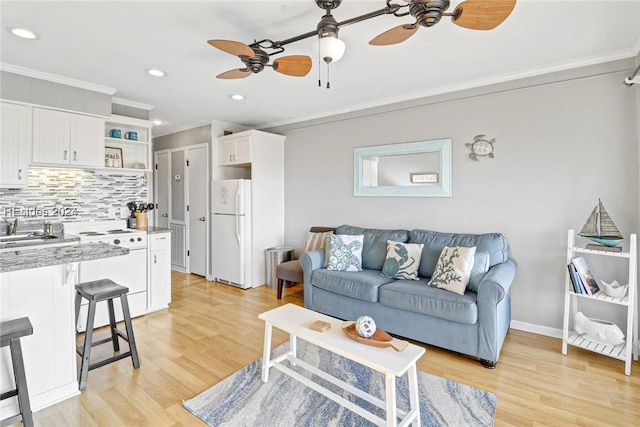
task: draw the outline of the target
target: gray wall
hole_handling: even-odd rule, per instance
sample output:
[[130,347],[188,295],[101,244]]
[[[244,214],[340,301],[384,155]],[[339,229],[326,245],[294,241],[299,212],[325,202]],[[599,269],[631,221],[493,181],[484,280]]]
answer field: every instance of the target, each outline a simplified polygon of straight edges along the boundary
[[[629,70],[616,71],[579,78],[568,78],[566,73],[462,93],[389,107],[348,115],[327,120],[270,129],[287,136],[285,155],[286,245],[302,247],[309,227],[346,224],[383,228],[422,228],[450,232],[503,232],[510,241],[519,268],[512,290],[514,321],[549,331],[562,327],[567,229],[580,229],[600,196],[624,236],[639,232],[639,125],[638,87],[628,88],[621,83]],[[453,198],[385,198],[353,196],[353,147],[443,138],[453,138]],[[471,160],[466,145],[479,133],[496,139],[494,159]],[[602,271],[603,278],[626,280],[623,276],[609,277]]]
[[154,137],[153,141],[154,145],[154,151],[158,151],[163,149],[167,149],[185,147],[190,145],[208,142],[211,140],[211,125],[205,125],[163,136]]
[[111,113],[111,95],[39,79],[0,70],[0,98],[66,110],[108,117]]

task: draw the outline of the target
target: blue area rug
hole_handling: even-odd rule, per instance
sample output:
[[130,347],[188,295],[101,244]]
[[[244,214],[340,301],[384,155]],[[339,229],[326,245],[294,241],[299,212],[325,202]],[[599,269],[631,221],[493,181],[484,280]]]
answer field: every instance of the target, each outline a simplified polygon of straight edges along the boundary
[[[261,358],[250,364],[193,398],[183,402],[183,406],[202,421],[212,426],[249,427],[261,426],[268,427],[304,426],[315,427],[370,426],[374,424],[273,368],[268,383],[261,382]],[[496,394],[418,371],[421,419],[422,426],[493,426],[497,400]],[[298,357],[314,366],[375,396],[384,399],[384,376],[361,365],[298,339]],[[298,367],[293,367],[299,372],[385,419],[384,411],[344,391],[340,391],[333,385]],[[398,407],[405,410],[409,409],[409,397],[407,375],[396,380]],[[278,355],[288,349],[288,341],[273,351],[271,355]]]

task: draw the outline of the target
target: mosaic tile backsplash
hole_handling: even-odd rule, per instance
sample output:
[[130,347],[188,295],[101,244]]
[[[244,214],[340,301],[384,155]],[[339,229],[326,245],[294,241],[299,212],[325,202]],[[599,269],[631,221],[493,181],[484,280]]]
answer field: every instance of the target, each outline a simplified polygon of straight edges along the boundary
[[119,219],[127,217],[121,215],[121,208],[126,208],[126,204],[131,201],[140,202],[148,202],[148,186],[143,175],[113,175],[91,170],[61,169],[29,168],[29,187],[22,189],[0,189],[0,218],[10,218],[19,217],[25,220],[45,219],[53,221],[79,221],[113,219]]

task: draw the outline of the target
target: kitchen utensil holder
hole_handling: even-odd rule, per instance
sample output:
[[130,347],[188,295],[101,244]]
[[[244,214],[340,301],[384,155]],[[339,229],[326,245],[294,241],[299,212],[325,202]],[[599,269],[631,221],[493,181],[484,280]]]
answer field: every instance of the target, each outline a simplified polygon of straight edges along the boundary
[[146,229],[147,227],[148,221],[147,212],[137,212],[135,213],[136,223],[136,229]]

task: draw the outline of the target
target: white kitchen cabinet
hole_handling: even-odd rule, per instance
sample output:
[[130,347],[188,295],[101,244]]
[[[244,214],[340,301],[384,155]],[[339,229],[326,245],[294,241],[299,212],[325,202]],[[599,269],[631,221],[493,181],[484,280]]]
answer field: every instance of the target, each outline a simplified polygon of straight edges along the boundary
[[155,311],[163,308],[167,308],[171,301],[171,232],[165,232],[161,233],[153,233],[148,236],[149,250],[149,311]]
[[[638,328],[637,299],[636,295],[637,287],[637,243],[635,234],[631,234],[629,238],[629,252],[614,252],[593,250],[575,246],[575,231],[570,229],[568,233],[567,256],[567,265],[575,256],[596,257],[604,257],[612,260],[616,259],[628,259],[628,275],[622,283],[628,280],[629,286],[627,293],[623,298],[616,298],[606,295],[602,290],[592,295],[578,293],[574,292],[568,272],[565,281],[565,296],[563,330],[562,354],[567,355],[568,345],[575,346],[624,361],[626,375],[631,375],[631,360],[638,360]],[[614,346],[597,343],[571,329],[570,325],[574,323],[575,316],[578,311],[579,301],[598,301],[603,304],[608,304],[611,309],[616,306],[621,307],[625,310],[627,323],[624,343]]]
[[100,167],[104,165],[104,146],[102,138],[104,126],[104,122],[101,118],[39,108],[33,108],[33,129],[32,164],[38,164],[85,167]]
[[242,165],[246,165],[251,163],[252,159],[252,150],[253,136],[251,133],[243,132],[241,133],[228,135],[218,139],[219,145],[219,166]]
[[[106,121],[104,128],[104,139],[103,143],[107,149],[116,149],[121,150],[122,162],[119,168],[121,172],[147,172],[152,170],[152,128],[150,121],[122,116],[114,115]],[[128,139],[127,136],[131,137],[130,132],[136,132],[136,139]],[[111,132],[115,130],[119,131],[120,137],[116,137],[116,135]],[[102,166],[108,169],[114,169],[103,162]]]
[[28,154],[31,141],[31,108],[22,105],[0,102],[2,122],[0,141],[0,188],[21,188],[28,186]]
[[69,144],[70,152],[70,164],[82,166],[102,166],[104,163],[104,148],[101,136],[104,125],[104,120],[99,118],[80,115],[70,114],[70,140]]
[[[33,334],[22,338],[21,343],[31,406],[34,412],[55,403],[78,394],[77,369],[77,359],[75,351],[74,308],[75,285],[77,281],[77,263],[73,263],[4,273],[0,273],[0,322],[27,316],[33,327]],[[5,391],[14,388],[14,381],[8,347],[1,348],[0,369],[0,390]],[[17,414],[17,405],[16,398],[1,401],[0,419]]]

